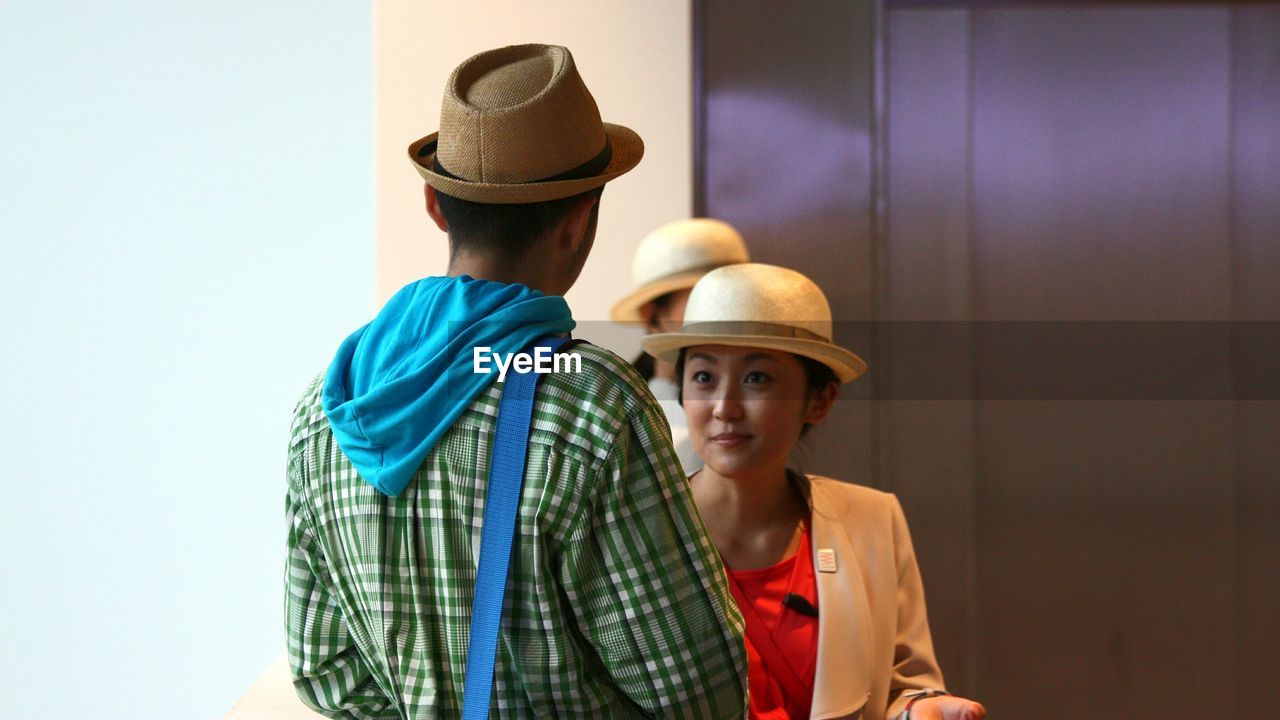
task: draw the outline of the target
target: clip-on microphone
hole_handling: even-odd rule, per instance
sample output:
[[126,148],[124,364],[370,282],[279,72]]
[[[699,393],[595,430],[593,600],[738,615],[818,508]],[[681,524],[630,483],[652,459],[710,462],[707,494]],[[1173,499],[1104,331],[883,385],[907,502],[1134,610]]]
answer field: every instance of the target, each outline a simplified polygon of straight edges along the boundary
[[796,593],[788,593],[784,599],[783,605],[803,615],[816,618],[819,616],[818,609],[804,597]]

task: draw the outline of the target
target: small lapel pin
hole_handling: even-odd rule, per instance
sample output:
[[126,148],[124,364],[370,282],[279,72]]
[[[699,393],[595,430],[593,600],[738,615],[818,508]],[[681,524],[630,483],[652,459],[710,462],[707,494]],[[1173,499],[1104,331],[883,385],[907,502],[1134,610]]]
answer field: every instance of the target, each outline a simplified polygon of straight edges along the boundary
[[835,573],[837,570],[837,560],[835,550],[830,548],[822,548],[817,551],[818,571],[824,573]]

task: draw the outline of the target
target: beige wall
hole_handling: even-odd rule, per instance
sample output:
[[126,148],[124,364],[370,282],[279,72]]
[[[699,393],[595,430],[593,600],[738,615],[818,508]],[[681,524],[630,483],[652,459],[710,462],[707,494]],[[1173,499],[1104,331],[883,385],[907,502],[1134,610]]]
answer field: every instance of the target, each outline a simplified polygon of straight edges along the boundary
[[630,126],[646,140],[646,156],[636,170],[611,184],[604,196],[596,244],[583,275],[566,298],[581,324],[579,335],[626,353],[637,347],[634,333],[603,333],[609,307],[630,285],[630,255],[645,232],[666,221],[688,216],[691,210],[691,49],[689,0],[631,2],[622,0],[513,2],[508,0],[450,4],[398,0],[374,3],[375,177],[375,294],[379,305],[401,286],[420,277],[444,272],[447,265],[447,241],[424,213],[421,180],[405,157],[408,143],[437,129],[441,94],[448,75],[459,62],[484,49],[531,41],[569,46],[605,120]]

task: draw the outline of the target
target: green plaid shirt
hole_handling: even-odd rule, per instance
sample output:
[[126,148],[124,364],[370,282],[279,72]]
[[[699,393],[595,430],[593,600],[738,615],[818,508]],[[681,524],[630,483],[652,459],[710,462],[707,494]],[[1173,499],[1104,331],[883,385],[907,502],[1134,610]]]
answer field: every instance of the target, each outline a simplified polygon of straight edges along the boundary
[[[747,684],[742,622],[671,445],[668,425],[640,376],[620,358],[596,346],[579,345],[583,372],[546,375],[538,388],[494,675],[491,717],[605,718],[660,717],[734,718],[744,716]],[[307,704],[334,718],[439,718],[459,716],[486,483],[502,385],[489,386],[446,432],[400,497],[386,497],[362,480],[338,448],[321,407],[319,377],[301,398],[293,421],[288,467],[288,566],[286,574],[287,647],[297,692]]]

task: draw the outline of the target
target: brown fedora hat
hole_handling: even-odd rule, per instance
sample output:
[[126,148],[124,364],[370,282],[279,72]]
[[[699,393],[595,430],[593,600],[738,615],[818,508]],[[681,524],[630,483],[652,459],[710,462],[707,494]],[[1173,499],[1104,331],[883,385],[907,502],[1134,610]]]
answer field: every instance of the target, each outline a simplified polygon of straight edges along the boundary
[[473,202],[493,204],[523,204],[559,199],[594,189],[634,168],[644,154],[643,142],[632,129],[602,122],[596,103],[580,77],[567,47],[532,44],[506,47],[479,53],[460,64],[450,76],[444,94],[439,131],[410,144],[409,157],[427,184],[448,195]]

